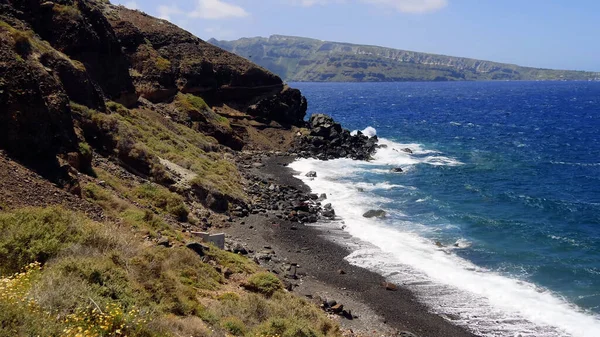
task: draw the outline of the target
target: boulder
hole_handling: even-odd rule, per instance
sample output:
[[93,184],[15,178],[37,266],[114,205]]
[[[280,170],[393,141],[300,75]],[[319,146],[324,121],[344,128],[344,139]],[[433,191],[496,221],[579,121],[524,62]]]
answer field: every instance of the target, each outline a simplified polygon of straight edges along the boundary
[[381,210],[370,210],[363,214],[363,217],[368,218],[375,218],[373,217],[381,218],[386,216],[386,212],[385,211],[380,209]]
[[248,251],[242,244],[238,243],[233,247],[232,252],[236,254],[247,255],[248,253]]
[[392,168],[390,171],[393,173],[400,173],[404,172],[402,168],[398,167],[394,167],[396,168]]
[[310,132],[308,135],[300,136],[295,146],[298,154],[303,157],[311,157],[323,160],[339,158],[350,158],[360,160],[368,160],[378,147],[378,138],[374,136],[370,138],[358,132],[353,136],[348,130],[344,129],[329,116],[322,114],[314,114],[309,120],[308,125]]
[[344,310],[344,306],[343,305],[338,303],[337,305],[331,306],[330,310],[335,313],[340,313]]
[[413,154],[413,151],[409,148],[405,148],[403,149],[400,150],[406,153]]
[[293,208],[295,211],[304,212],[308,212],[310,208],[309,207],[305,202],[299,201],[295,201],[293,204]]
[[311,171],[309,172],[304,176],[311,178],[315,178],[317,177],[317,173],[315,171]]
[[314,114],[310,117],[309,122],[309,124],[312,129],[317,129],[315,128],[321,127],[327,129],[331,128],[334,124],[336,124],[332,117],[329,116],[324,114]]
[[334,210],[330,208],[331,209],[324,209],[321,214],[324,217],[330,219],[334,219],[335,217],[335,212]]
[[206,251],[208,251],[210,248],[197,242],[191,242],[185,245],[189,249],[190,249],[200,256],[204,256]]
[[398,290],[398,286],[393,283],[384,281],[384,282],[381,283],[382,287],[389,291],[396,291]]

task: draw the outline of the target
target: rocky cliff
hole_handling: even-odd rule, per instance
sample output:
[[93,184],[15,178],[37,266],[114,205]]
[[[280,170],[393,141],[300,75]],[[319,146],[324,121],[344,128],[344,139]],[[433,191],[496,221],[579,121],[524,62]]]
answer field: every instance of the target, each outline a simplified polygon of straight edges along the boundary
[[279,75],[287,81],[309,81],[364,82],[400,81],[510,80],[600,80],[600,73],[589,72],[540,69],[473,59],[423,53],[373,46],[334,42],[298,37],[275,35],[268,38],[244,38],[233,41],[220,41],[212,39],[208,42],[249,59]]
[[[306,100],[299,91],[286,86],[278,76],[244,59],[205,42],[165,21],[100,0],[0,0],[0,233],[0,336],[219,336],[232,335],[341,336],[340,327],[317,306],[284,290],[293,286],[267,271],[251,258],[239,256],[229,237],[224,247],[222,234],[214,246],[202,241],[206,231],[219,231],[244,217],[274,209],[262,196],[273,191],[251,172],[266,153],[289,150],[306,130]],[[296,188],[289,188],[289,195],[304,201],[310,198]],[[293,215],[285,209],[277,211],[281,221]],[[294,214],[292,220],[308,219]]]
[[[118,129],[123,134],[125,127],[118,127],[115,121],[134,111],[143,120],[146,111],[151,111],[165,119],[162,123],[183,125],[217,141],[212,147],[219,145],[239,149],[256,146],[268,147],[277,144],[261,137],[256,141],[254,129],[258,124],[268,126],[272,121],[283,129],[302,124],[307,103],[298,90],[289,88],[274,74],[244,59],[205,42],[169,23],[123,7],[112,6],[105,1],[47,1],[1,0],[0,6],[0,147],[61,185],[76,185],[72,170],[82,170],[90,166],[91,155],[84,144],[91,144],[108,155],[113,155],[149,174],[153,165],[130,159],[131,148],[136,142],[143,143],[136,134],[137,124],[129,132],[132,144],[123,145],[123,137],[116,135]],[[98,121],[112,120],[112,128]]]

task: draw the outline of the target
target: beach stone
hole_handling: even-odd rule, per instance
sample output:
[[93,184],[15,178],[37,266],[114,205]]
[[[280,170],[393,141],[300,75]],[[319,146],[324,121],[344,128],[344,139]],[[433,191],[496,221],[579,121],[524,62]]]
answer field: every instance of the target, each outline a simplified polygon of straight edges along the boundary
[[418,336],[413,333],[406,331],[402,331],[400,332],[399,332],[398,336],[401,337],[420,337]]
[[237,254],[246,255],[248,254],[248,251],[242,244],[238,243],[232,248],[233,253]]
[[333,306],[331,306],[331,311],[335,313],[340,313],[342,312],[344,307],[343,305],[338,303],[339,304],[337,304]]
[[387,282],[385,281],[381,283],[384,288],[389,291],[396,291],[398,290],[398,286],[390,282]]
[[386,216],[386,212],[385,211],[380,209],[381,210],[370,210],[363,214],[363,217],[368,218],[375,218],[373,217],[381,218]]
[[335,211],[332,209],[324,209],[322,213],[322,216],[328,218],[335,218]]
[[301,211],[308,212],[309,210],[309,206],[305,203],[302,201],[296,201],[293,206],[295,211]]
[[315,171],[311,171],[309,172],[304,176],[311,178],[315,178],[317,177],[317,173]]

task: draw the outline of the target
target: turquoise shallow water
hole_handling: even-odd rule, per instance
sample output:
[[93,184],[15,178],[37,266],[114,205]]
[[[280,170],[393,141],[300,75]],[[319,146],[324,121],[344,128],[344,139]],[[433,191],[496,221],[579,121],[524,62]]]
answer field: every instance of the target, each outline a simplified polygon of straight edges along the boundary
[[[370,83],[366,84],[292,83],[293,87],[299,88],[309,100],[309,113],[323,112],[331,115],[349,129],[375,128],[378,136],[390,142],[389,160],[378,160],[369,165],[346,170],[351,164],[341,162],[329,168],[336,172],[334,181],[355,186],[373,186],[366,191],[375,205],[388,210],[389,216],[384,221],[386,229],[412,234],[432,242],[438,241],[447,247],[460,246],[449,253],[489,274],[534,285],[539,293],[548,293],[566,302],[569,309],[594,316],[600,312],[600,82],[466,82],[462,83]],[[393,146],[414,146],[415,154],[391,159]],[[405,174],[388,174],[390,165],[404,167]]]

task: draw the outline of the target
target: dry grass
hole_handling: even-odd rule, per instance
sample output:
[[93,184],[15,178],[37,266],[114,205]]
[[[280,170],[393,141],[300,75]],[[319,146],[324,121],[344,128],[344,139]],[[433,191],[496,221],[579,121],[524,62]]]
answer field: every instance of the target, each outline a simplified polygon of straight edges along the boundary
[[[241,176],[235,165],[221,153],[217,152],[218,147],[217,142],[214,138],[208,137],[183,125],[172,122],[155,112],[144,110],[130,110],[120,107],[112,109],[118,112],[109,115],[96,112],[90,109],[74,108],[83,116],[89,119],[95,129],[95,133],[107,138],[116,155],[152,176],[159,181],[165,170],[157,157],[162,157],[196,173],[199,177],[193,182],[208,190],[218,192],[236,199],[245,199],[246,196],[241,187]],[[102,147],[107,144],[94,144],[89,141],[94,146]]]
[[[0,267],[4,276],[0,280],[0,337],[17,335],[64,336],[173,336],[181,335],[202,336],[221,336],[225,333],[236,336],[284,336],[288,337],[309,336],[339,336],[339,328],[311,303],[281,290],[281,284],[274,275],[263,272],[249,259],[211,247],[207,255],[209,261],[202,260],[197,254],[183,246],[169,249],[145,243],[141,234],[129,227],[107,223],[101,224],[60,208],[30,208],[0,213],[1,231],[10,235],[0,236]],[[226,268],[246,279],[244,283],[253,285],[258,293],[245,292],[233,281],[227,281],[214,266],[222,270]],[[106,190],[97,191],[93,189],[86,190],[100,200],[111,204],[110,196]],[[228,292],[223,292],[224,284],[229,282]],[[35,263],[42,256],[44,264]],[[24,272],[13,272],[24,268]]]

